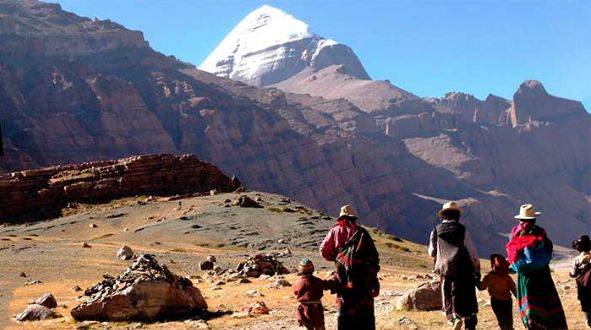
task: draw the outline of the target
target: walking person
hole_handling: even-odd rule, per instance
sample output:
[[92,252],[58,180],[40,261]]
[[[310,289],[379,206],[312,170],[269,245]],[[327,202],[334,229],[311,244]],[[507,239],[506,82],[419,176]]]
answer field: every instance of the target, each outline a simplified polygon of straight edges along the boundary
[[379,254],[369,233],[357,223],[357,215],[350,205],[346,205],[341,208],[337,222],[327,234],[320,246],[320,253],[326,260],[335,262],[336,270],[336,277],[338,282],[337,299],[339,307],[338,330],[371,330],[375,329],[374,299],[379,293],[379,282],[377,276],[379,269]]
[[525,204],[520,207],[519,214],[514,217],[520,222],[512,229],[509,242],[506,247],[508,258],[512,268],[517,272],[517,297],[520,315],[524,326],[528,329],[568,329],[563,308],[550,272],[549,263],[552,256],[553,244],[542,227],[536,225],[536,219],[540,212],[536,212],[532,204]]
[[449,202],[444,204],[438,214],[442,222],[433,229],[430,235],[430,241],[428,251],[429,255],[435,259],[434,272],[441,277],[443,311],[454,330],[461,329],[463,325],[465,329],[476,329],[478,306],[476,296],[476,285],[480,279],[480,264],[478,255],[475,249],[468,230],[459,221],[462,211],[455,202]]
[[490,301],[492,309],[497,319],[500,330],[513,330],[513,318],[512,295],[516,295],[516,286],[514,281],[509,275],[509,264],[505,257],[499,254],[493,254],[490,256],[491,268],[492,270],[484,276],[477,286],[479,290],[488,290],[490,297]]
[[323,280],[313,275],[314,273],[314,265],[312,261],[307,258],[303,258],[298,266],[298,274],[300,277],[292,286],[294,294],[299,304],[296,313],[298,324],[308,330],[325,330],[324,313],[324,308],[321,301],[323,295],[323,291],[335,288],[336,280]]
[[579,252],[579,254],[574,260],[573,268],[570,272],[570,276],[576,279],[577,289],[577,295],[581,305],[582,310],[586,317],[587,324],[591,329],[591,242],[588,235],[584,235],[572,242],[572,248]]

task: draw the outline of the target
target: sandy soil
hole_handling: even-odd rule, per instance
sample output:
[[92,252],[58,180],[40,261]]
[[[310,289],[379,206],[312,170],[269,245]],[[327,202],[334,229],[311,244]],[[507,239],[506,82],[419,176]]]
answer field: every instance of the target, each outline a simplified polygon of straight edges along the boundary
[[[131,246],[136,253],[152,253],[175,273],[189,276],[202,275],[197,264],[207,255],[215,255],[222,267],[234,267],[249,255],[260,252],[280,251],[290,248],[294,256],[283,259],[287,267],[294,267],[299,259],[305,256],[313,258],[320,276],[326,276],[333,266],[322,261],[315,251],[315,245],[333,222],[318,212],[288,201],[280,196],[252,192],[250,196],[260,198],[265,207],[261,209],[247,209],[225,206],[225,199],[235,200],[239,195],[227,194],[198,198],[178,200],[157,199],[147,202],[145,197],[126,199],[99,206],[80,206],[67,211],[68,215],[58,219],[29,225],[0,226],[0,328],[11,329],[137,328],[180,329],[196,328],[229,329],[297,329],[294,314],[297,305],[289,288],[275,289],[269,287],[271,280],[256,279],[247,284],[225,284],[218,290],[213,290],[213,284],[206,281],[197,285],[202,291],[212,311],[240,311],[244,306],[259,300],[264,301],[272,312],[267,316],[237,318],[227,314],[208,321],[167,322],[150,324],[128,323],[77,323],[69,316],[69,310],[77,305],[79,292],[72,291],[73,286],[87,287],[99,281],[103,274],[118,275],[131,263],[119,260],[114,256],[122,243]],[[411,328],[398,321],[405,316],[420,329],[442,329],[448,327],[440,312],[395,312],[395,303],[401,293],[420,284],[422,279],[412,279],[413,275],[429,273],[430,263],[424,252],[424,246],[404,241],[377,231],[372,231],[382,258],[382,291],[376,302],[377,327],[385,329]],[[46,292],[52,292],[62,306],[56,310],[62,317],[48,321],[17,323],[11,319],[30,302]],[[579,309],[574,282],[568,278],[565,269],[561,266],[554,274],[571,329],[584,329],[584,318]],[[485,292],[478,294],[480,306],[479,329],[495,329],[496,324]],[[324,298],[328,329],[335,329],[336,310],[334,303],[335,297],[327,294]],[[252,289],[260,291],[264,296],[252,298],[244,296],[244,292]],[[31,280],[40,280],[41,284],[25,285]],[[292,284],[296,275],[288,275],[287,280]],[[82,248],[83,241],[89,243],[92,248]],[[28,277],[19,277],[23,271]]]

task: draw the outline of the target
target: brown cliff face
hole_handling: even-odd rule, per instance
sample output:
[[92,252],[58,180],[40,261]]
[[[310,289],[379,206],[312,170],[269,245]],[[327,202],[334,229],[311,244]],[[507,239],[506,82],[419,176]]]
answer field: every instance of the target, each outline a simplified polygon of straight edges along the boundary
[[[509,102],[495,96],[465,107],[466,112],[437,110],[432,104],[384,83],[373,92],[371,79],[355,81],[350,85],[351,99],[294,94],[275,89],[260,89],[205,73],[151,50],[142,43],[121,42],[114,34],[131,32],[109,22],[96,23],[103,28],[87,31],[84,27],[88,21],[57,9],[40,21],[63,22],[50,35],[35,29],[13,34],[14,29],[2,30],[0,38],[8,32],[18,48],[0,47],[0,114],[7,152],[0,160],[0,170],[9,171],[60,164],[111,159],[138,154],[161,153],[191,153],[229,173],[236,173],[248,188],[284,194],[314,207],[334,213],[342,203],[352,203],[359,209],[363,220],[413,240],[424,241],[435,221],[435,212],[444,200],[457,199],[466,207],[465,222],[476,231],[475,239],[483,251],[498,250],[505,238],[497,233],[508,233],[514,211],[523,201],[538,204],[548,218],[543,224],[553,230],[560,242],[568,242],[572,235],[589,226],[589,203],[584,197],[589,194],[590,158],[588,144],[589,116],[584,114],[576,121],[563,121],[548,117],[516,126],[504,125]],[[51,45],[56,35],[95,35],[109,39],[109,47],[96,47],[84,37],[78,40],[81,51],[57,53],[41,47],[32,57],[21,57],[32,47],[27,40],[33,36]],[[19,10],[25,13],[41,3],[28,1]],[[7,2],[0,0],[0,12],[14,19],[15,14],[2,7]],[[364,103],[364,96],[392,95],[389,99],[377,98]],[[518,97],[514,101],[518,114],[526,104]],[[353,87],[360,81],[370,82],[357,89]],[[375,113],[359,105],[375,107]]]
[[533,121],[544,122],[554,122],[567,121],[576,118],[584,119],[589,116],[580,102],[557,97],[548,94],[543,86],[540,82],[533,80],[528,80],[521,84],[513,97],[514,99],[513,106],[508,110],[511,123],[515,126]]
[[231,191],[237,188],[233,184],[231,179],[226,176],[215,166],[199,161],[195,156],[149,155],[116,160],[51,167],[5,174],[0,176],[0,218],[3,222],[24,219],[35,219],[60,215],[61,208],[72,202],[80,202],[91,203],[108,201],[122,197],[142,195],[165,195],[201,192],[209,192],[212,188],[221,191]]

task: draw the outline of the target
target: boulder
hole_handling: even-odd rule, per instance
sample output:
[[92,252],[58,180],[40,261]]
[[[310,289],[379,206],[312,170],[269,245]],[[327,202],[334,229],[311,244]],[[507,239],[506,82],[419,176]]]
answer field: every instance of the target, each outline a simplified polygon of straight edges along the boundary
[[207,308],[207,304],[199,289],[195,287],[189,279],[172,274],[165,265],[160,265],[152,255],[141,255],[136,258],[131,266],[121,275],[117,277],[105,276],[103,281],[87,289],[84,294],[89,300],[72,309],[71,314],[74,319],[78,321],[90,320],[103,321],[144,321],[148,322],[187,318],[203,313]]
[[239,199],[234,202],[234,205],[245,208],[263,208],[263,206],[248,196],[247,195],[243,195],[239,197]]
[[214,263],[208,260],[205,260],[200,262],[199,266],[201,270],[212,270],[214,267]]
[[56,308],[58,305],[56,300],[54,296],[50,293],[45,293],[44,295],[37,299],[34,303],[35,304],[43,306],[51,309],[52,308]]
[[431,281],[433,282],[424,283],[420,285],[415,289],[406,292],[398,301],[396,307],[399,310],[403,310],[407,311],[414,310],[424,311],[437,310],[442,308],[442,300],[440,283],[437,281]]
[[117,254],[117,258],[121,259],[122,260],[128,260],[132,259],[134,254],[132,249],[126,245],[124,245],[118,250]]
[[58,317],[58,316],[54,311],[47,307],[41,305],[35,304],[30,304],[24,311],[17,315],[15,319],[20,322],[29,321],[33,321],[50,319]]

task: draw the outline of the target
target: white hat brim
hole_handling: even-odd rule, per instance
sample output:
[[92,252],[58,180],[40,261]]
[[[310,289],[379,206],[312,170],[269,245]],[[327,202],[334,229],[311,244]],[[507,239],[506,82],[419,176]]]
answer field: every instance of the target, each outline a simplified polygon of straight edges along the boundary
[[541,212],[535,212],[535,216],[531,217],[522,216],[518,215],[514,216],[515,219],[528,220],[536,219],[537,216],[541,215]]

